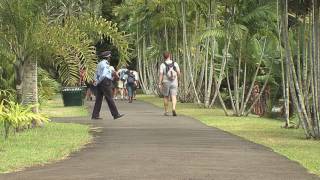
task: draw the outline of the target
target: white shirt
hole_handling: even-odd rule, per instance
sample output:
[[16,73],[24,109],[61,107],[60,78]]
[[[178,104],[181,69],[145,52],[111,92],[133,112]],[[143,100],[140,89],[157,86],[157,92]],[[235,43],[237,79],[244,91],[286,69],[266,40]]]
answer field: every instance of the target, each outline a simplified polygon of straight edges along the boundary
[[[173,61],[169,59],[168,58],[165,62],[165,63],[163,63],[160,65],[160,74],[164,75],[163,76],[163,82],[168,82],[170,81],[167,76],[166,73],[166,65],[164,64],[167,63],[165,64],[172,64],[173,62]],[[174,61],[174,65],[176,69],[177,73],[180,73],[180,69],[178,64],[175,62]],[[174,81],[174,82],[178,82],[177,77]]]
[[139,81],[139,76],[138,72],[134,70],[133,73],[135,76],[135,80],[138,81]]

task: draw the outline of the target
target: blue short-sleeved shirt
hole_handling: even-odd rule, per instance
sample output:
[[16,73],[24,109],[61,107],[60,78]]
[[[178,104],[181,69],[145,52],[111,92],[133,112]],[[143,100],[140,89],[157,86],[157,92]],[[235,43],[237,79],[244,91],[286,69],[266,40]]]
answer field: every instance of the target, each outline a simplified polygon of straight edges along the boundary
[[111,80],[113,79],[112,74],[114,70],[113,66],[110,66],[109,62],[108,61],[104,59],[103,61],[102,59],[102,61],[98,63],[96,73],[95,79],[98,85],[104,78],[107,78]]

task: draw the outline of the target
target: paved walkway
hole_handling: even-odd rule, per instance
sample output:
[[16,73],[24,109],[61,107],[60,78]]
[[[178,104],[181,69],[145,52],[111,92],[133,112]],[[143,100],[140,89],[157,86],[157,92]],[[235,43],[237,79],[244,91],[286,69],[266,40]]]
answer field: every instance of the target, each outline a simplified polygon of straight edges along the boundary
[[[319,180],[316,176],[310,174],[299,165],[273,152],[269,149],[217,129],[205,126],[198,121],[191,118],[181,116],[175,117],[168,117],[162,116],[162,110],[146,103],[138,102],[130,104],[119,101],[118,105],[121,112],[126,113],[126,117],[114,121],[106,111],[102,114],[105,120],[96,121],[80,118],[67,119],[67,122],[75,122],[91,124],[96,127],[94,131],[95,141],[79,152],[72,154],[69,159],[41,167],[28,168],[24,171],[0,176],[0,180],[97,180],[110,180],[114,179],[143,180],[226,180]],[[107,109],[104,105],[103,110]]]

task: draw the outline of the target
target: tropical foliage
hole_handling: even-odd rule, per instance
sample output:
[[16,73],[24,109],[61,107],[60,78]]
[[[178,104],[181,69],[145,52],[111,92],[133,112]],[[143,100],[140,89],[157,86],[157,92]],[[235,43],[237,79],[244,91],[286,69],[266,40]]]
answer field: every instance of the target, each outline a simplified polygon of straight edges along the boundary
[[[99,41],[109,40],[118,50],[123,64],[128,58],[128,44],[125,34],[119,31],[115,24],[100,17],[102,4],[102,0],[78,0],[74,1],[60,0],[0,0],[0,80],[0,95],[1,109],[0,121],[4,126],[6,138],[8,136],[10,129],[18,130],[33,125],[38,125],[48,121],[47,117],[38,113],[38,108],[39,98],[41,98],[40,102],[50,98],[59,90],[60,84],[67,86],[81,85],[85,81],[91,81],[94,76],[94,72],[97,62],[96,57],[97,53],[94,45]],[[7,92],[3,89],[14,89]],[[17,96],[15,98],[11,97],[13,93]]]
[[161,57],[162,51],[169,50],[174,54],[174,58],[181,66],[184,74],[180,82],[181,88],[179,100],[186,102],[190,101],[202,104],[206,107],[212,107],[218,99],[227,113],[223,97],[230,97],[233,113],[239,116],[246,115],[251,105],[249,101],[254,82],[260,79],[263,86],[272,75],[271,69],[278,54],[271,47],[277,43],[277,26],[267,25],[276,23],[277,18],[275,9],[276,5],[275,1],[221,1],[214,0],[200,1],[142,1],[136,1],[126,1],[114,10],[122,22],[127,22],[121,26],[136,35],[136,54],[142,82],[142,89],[147,93],[154,93],[159,92],[156,85],[158,64],[162,61]]
[[[119,21],[122,29],[132,33],[135,40],[135,56],[137,60],[137,67],[141,75],[141,83],[143,91],[148,94],[160,92],[157,86],[159,65],[162,61],[161,54],[168,50],[173,53],[174,60],[180,64],[183,74],[180,80],[179,100],[183,102],[194,102],[209,109],[219,103],[226,115],[245,116],[252,112],[262,115],[272,109],[272,105],[279,105],[285,121],[285,127],[303,127],[307,138],[320,138],[319,122],[320,112],[319,93],[319,44],[316,40],[319,36],[319,2],[314,0],[294,0],[276,1],[248,0],[244,1],[234,0],[223,1],[219,0],[206,0],[202,1],[190,0],[162,0],[158,1],[136,0],[127,0],[113,10]],[[290,118],[297,114],[298,122],[293,122]]]
[[[81,0],[77,1],[64,1],[48,0],[44,1],[34,0],[27,0],[23,1],[15,0],[0,0],[0,14],[1,30],[0,39],[2,43],[0,54],[5,60],[3,64],[0,64],[0,81],[4,80],[5,76],[11,75],[6,81],[9,87],[15,87],[18,101],[27,104],[35,104],[38,102],[37,81],[37,67],[40,66],[47,70],[55,69],[58,73],[58,80],[64,85],[80,85],[80,72],[84,72],[83,80],[90,81],[93,75],[96,64],[96,51],[94,46],[99,40],[108,39],[114,44],[120,53],[122,62],[128,61],[128,45],[125,35],[117,30],[116,25],[100,17],[101,11],[101,1],[85,1]],[[1,70],[8,64],[13,65],[8,72]],[[14,76],[9,72],[13,72]]]
[[15,130],[19,130],[20,129],[29,127],[33,124],[41,124],[49,121],[49,120],[45,115],[38,113],[34,113],[31,109],[35,107],[33,106],[25,106],[20,104],[13,101],[12,102],[13,97],[10,91],[6,91],[2,90],[0,92],[1,101],[0,102],[0,124],[3,125],[5,138],[8,138],[9,134],[11,128]]

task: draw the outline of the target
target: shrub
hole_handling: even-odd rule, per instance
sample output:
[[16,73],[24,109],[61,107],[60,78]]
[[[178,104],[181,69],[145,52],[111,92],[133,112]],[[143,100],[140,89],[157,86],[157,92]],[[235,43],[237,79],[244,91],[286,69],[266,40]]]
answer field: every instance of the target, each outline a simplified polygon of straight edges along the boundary
[[29,127],[33,124],[40,124],[49,121],[48,117],[42,114],[32,112],[32,108],[35,106],[26,106],[16,103],[12,101],[2,100],[0,104],[0,123],[3,124],[5,134],[4,132],[5,139],[7,139],[9,135],[10,128],[19,129],[27,127]]
[[39,99],[40,103],[47,100],[52,99],[53,96],[59,91],[60,87],[59,83],[46,71],[40,68],[38,70],[38,79],[39,95]]

